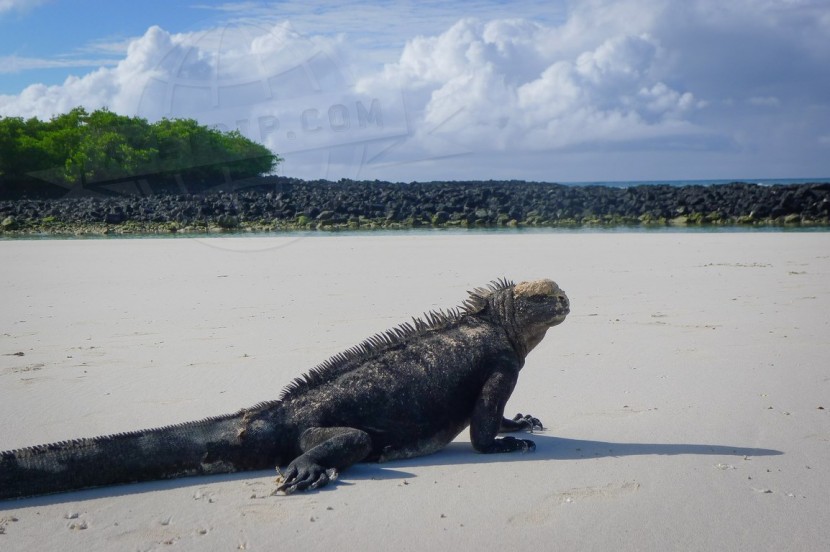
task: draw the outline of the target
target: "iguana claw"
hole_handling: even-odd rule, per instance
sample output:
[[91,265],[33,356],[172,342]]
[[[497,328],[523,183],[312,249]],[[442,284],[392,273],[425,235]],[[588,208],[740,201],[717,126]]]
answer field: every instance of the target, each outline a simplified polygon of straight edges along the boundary
[[531,432],[531,433],[535,430],[543,431],[545,429],[542,423],[539,419],[534,417],[530,415],[523,415],[519,413],[514,416],[512,420],[521,424],[525,427],[522,428]]
[[277,469],[279,475],[277,479],[278,485],[274,493],[282,492],[287,495],[299,490],[313,490],[324,486],[337,479],[339,472],[336,468],[325,468],[317,464],[309,462],[295,462],[290,464],[285,473]]
[[526,439],[520,439],[508,436],[502,439],[509,440],[507,444],[513,447],[516,447],[512,450],[517,450],[523,453],[528,452],[533,452],[537,449],[534,441]]
[[535,443],[533,441],[525,439],[520,439],[510,436],[496,439],[489,447],[482,449],[482,452],[489,453],[502,453],[519,451],[523,453],[535,451],[536,447]]

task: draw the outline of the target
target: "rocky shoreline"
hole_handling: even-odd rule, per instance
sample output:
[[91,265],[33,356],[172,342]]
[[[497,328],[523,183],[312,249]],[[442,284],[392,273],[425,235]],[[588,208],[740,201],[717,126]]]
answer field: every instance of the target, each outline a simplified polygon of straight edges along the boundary
[[705,186],[642,185],[623,188],[599,186],[575,186],[517,181],[403,183],[342,181],[309,181],[273,176],[234,182],[203,194],[131,195],[90,196],[0,201],[0,236],[36,235],[145,234],[306,230],[442,228],[670,226],[830,226],[830,183],[764,186],[746,183]]

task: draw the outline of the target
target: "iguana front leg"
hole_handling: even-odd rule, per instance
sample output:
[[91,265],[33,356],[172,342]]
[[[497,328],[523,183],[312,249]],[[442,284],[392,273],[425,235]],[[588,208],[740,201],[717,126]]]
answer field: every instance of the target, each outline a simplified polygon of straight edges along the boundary
[[351,465],[364,459],[371,450],[371,437],[365,432],[356,428],[342,427],[321,428],[316,427],[305,430],[300,437],[300,447],[303,453],[291,462],[284,473],[281,473],[281,481],[276,490],[289,494],[297,490],[314,489],[324,486],[337,477],[339,472]]
[[473,447],[478,451],[484,453],[496,453],[517,451],[530,451],[535,450],[535,443],[529,440],[510,437],[496,438],[497,435],[505,425],[515,428],[507,431],[514,431],[525,427],[524,417],[508,421],[503,415],[505,406],[515,385],[518,375],[517,371],[500,370],[493,373],[488,379],[483,387],[475,406],[471,417],[470,434]]
[[511,420],[503,416],[499,432],[501,433],[523,431],[528,431],[532,433],[535,430],[543,430],[545,429],[540,420],[530,415],[523,415],[519,412]]

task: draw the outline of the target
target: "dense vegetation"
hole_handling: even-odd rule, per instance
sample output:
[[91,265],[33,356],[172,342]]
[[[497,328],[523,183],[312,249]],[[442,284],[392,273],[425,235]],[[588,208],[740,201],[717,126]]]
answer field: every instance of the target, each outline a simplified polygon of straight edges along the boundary
[[105,109],[89,112],[79,107],[45,122],[36,118],[0,117],[0,199],[12,199],[24,196],[44,198],[64,196],[69,188],[89,188],[99,192],[115,182],[138,181],[151,192],[199,192],[217,183],[270,173],[281,159],[263,146],[249,140],[237,131],[225,132],[202,126],[192,119],[163,119],[152,124],[143,118],[122,116]]

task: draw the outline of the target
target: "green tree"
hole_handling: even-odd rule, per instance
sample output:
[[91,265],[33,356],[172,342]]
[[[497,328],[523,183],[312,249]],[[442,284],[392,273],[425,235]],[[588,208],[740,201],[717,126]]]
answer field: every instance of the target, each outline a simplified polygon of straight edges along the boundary
[[26,137],[26,126],[22,118],[15,117],[6,118],[0,119],[0,178],[10,178],[19,176],[21,173],[21,162],[20,155],[21,151],[24,146],[22,142]]
[[216,165],[222,165],[241,177],[258,175],[270,173],[282,159],[263,146],[252,141],[236,130],[224,133],[216,129],[202,126],[192,119],[163,119],[153,125],[158,142],[158,151],[159,169],[165,171],[192,171],[198,173],[216,173]]
[[237,131],[225,132],[200,125],[194,119],[164,119],[151,124],[145,119],[120,115],[103,108],[89,113],[81,106],[45,122],[34,118],[27,120],[14,117],[0,118],[0,185],[0,195],[14,195],[9,189],[32,191],[34,181],[40,178],[68,186],[79,184],[83,187],[91,183],[141,178],[151,183],[161,183],[161,187],[175,175],[179,180],[192,183],[193,192],[207,185],[224,181],[228,175],[235,179],[271,173],[282,159],[263,146],[252,141]]
[[67,168],[69,178],[81,178],[87,181],[111,180],[131,177],[144,173],[153,172],[154,162],[158,152],[153,146],[151,127],[144,119],[121,116],[104,109],[92,113],[84,119],[81,139],[69,160]]

